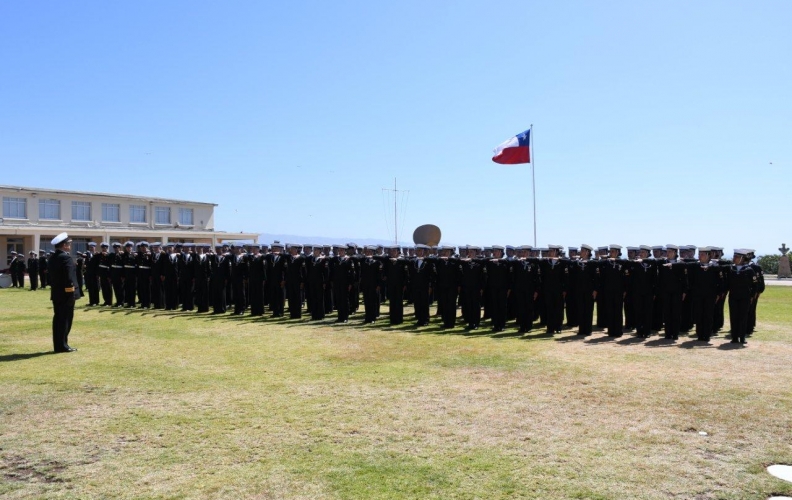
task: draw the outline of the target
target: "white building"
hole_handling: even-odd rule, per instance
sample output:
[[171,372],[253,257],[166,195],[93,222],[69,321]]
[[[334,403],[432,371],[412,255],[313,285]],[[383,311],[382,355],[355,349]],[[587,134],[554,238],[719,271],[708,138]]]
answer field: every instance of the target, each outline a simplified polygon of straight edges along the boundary
[[2,217],[0,221],[0,266],[6,266],[10,261],[11,250],[27,255],[30,251],[51,250],[50,240],[56,235],[65,231],[73,238],[72,250],[81,252],[87,249],[88,242],[108,242],[145,241],[208,243],[215,244],[219,242],[235,240],[251,240],[258,243],[258,234],[248,233],[231,233],[215,231],[214,208],[217,204],[139,196],[83,192],[0,185],[0,195],[2,199]]

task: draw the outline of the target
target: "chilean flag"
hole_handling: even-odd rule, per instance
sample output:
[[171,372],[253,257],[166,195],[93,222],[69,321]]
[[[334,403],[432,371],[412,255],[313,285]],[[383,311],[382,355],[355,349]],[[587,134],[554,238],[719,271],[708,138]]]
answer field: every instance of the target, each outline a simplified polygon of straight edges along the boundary
[[492,160],[497,163],[504,164],[513,164],[530,163],[530,129],[529,129],[502,143],[495,148]]

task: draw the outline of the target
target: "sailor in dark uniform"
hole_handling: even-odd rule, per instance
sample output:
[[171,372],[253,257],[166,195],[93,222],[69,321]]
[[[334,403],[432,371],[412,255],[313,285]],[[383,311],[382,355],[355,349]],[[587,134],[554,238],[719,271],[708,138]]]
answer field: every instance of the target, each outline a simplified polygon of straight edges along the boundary
[[654,309],[654,298],[657,293],[656,287],[657,279],[657,270],[656,261],[650,257],[652,248],[646,245],[641,245],[638,249],[638,255],[636,259],[629,261],[630,285],[631,294],[627,295],[632,298],[636,333],[639,338],[648,338],[651,334]]
[[621,337],[623,333],[623,307],[629,275],[628,261],[621,259],[621,245],[611,245],[609,250],[610,254],[607,260],[600,262],[600,278],[601,282],[600,293],[604,296],[605,312],[607,319],[608,336],[615,337]]
[[192,264],[194,280],[194,289],[195,305],[197,313],[205,313],[209,311],[210,298],[209,287],[209,281],[211,273],[207,256],[207,251],[211,248],[209,244],[202,243],[194,245],[196,252],[193,256]]
[[109,246],[108,242],[102,242],[100,245],[100,251],[97,255],[99,260],[98,265],[97,274],[102,295],[102,306],[113,307],[113,288],[111,278],[111,267],[114,256],[108,252]]
[[122,245],[118,242],[113,242],[112,245],[114,252],[110,257],[110,268],[111,282],[115,299],[114,307],[123,307],[125,294],[124,281],[124,254],[122,249]]
[[435,274],[434,267],[431,263],[427,261],[426,255],[430,249],[427,245],[419,244],[415,247],[416,256],[409,268],[410,272],[409,279],[411,286],[413,300],[415,312],[416,326],[420,327],[429,325],[430,316],[429,305],[429,298],[434,282]]
[[165,247],[167,253],[161,257],[161,271],[164,293],[165,310],[176,310],[178,307],[178,298],[180,255],[181,245],[174,245],[169,243]]
[[516,318],[520,333],[528,333],[532,328],[534,317],[534,306],[539,294],[541,286],[541,272],[537,261],[529,257],[531,248],[528,244],[517,248],[517,259],[512,261],[513,287],[513,294],[515,298]]
[[454,328],[456,321],[456,300],[460,284],[460,276],[461,270],[459,260],[452,257],[453,248],[448,246],[443,246],[438,249],[439,257],[431,257],[426,259],[434,266],[436,275],[435,280],[434,294],[437,299],[438,310],[442,319],[442,325],[444,329]]
[[687,273],[687,264],[677,260],[678,247],[674,245],[666,245],[666,251],[667,257],[658,262],[658,293],[663,295],[665,332],[665,339],[677,340],[679,335],[683,301],[689,290],[689,285]]
[[746,257],[748,259],[750,267],[754,270],[757,278],[757,285],[755,289],[755,294],[750,309],[748,324],[748,331],[747,335],[749,336],[754,332],[756,324],[756,310],[760,295],[764,293],[765,289],[765,282],[763,270],[760,265],[752,261],[755,257],[755,250],[751,249],[748,249],[748,253]]
[[61,233],[51,241],[56,250],[50,259],[48,268],[51,279],[51,300],[53,304],[54,315],[52,324],[54,351],[58,353],[76,351],[76,349],[69,347],[68,338],[72,325],[75,301],[83,296],[76,284],[76,269],[70,253],[71,247],[71,240],[66,233]]
[[194,264],[195,255],[194,250],[195,246],[194,243],[184,243],[182,246],[182,251],[178,258],[179,260],[179,296],[182,306],[181,311],[192,311],[195,307],[195,287]]
[[410,261],[400,256],[400,246],[393,245],[386,247],[388,255],[376,257],[381,261],[384,267],[384,280],[387,285],[387,295],[389,307],[389,319],[390,325],[397,325],[403,323],[404,300],[404,293],[408,283]]
[[[693,317],[693,299],[692,294],[688,293],[683,300],[681,317],[680,322],[680,331],[686,333],[692,329],[694,324]],[[696,247],[695,245],[685,245],[679,247],[679,260],[687,264],[689,271],[699,265],[698,261],[695,257]]]
[[348,296],[355,278],[355,271],[352,259],[346,255],[347,246],[341,245],[337,245],[333,247],[333,256],[330,260],[330,276],[333,293],[335,308],[337,312],[337,316],[336,323],[347,323],[349,316],[349,303]]
[[576,247],[568,247],[569,255],[568,259],[569,269],[569,276],[567,289],[567,293],[565,299],[565,306],[567,321],[567,326],[571,329],[578,328],[579,324],[579,309],[577,304],[578,298],[577,281],[573,275],[579,268],[574,265],[579,258],[579,249]]
[[[624,318],[624,324],[623,329],[626,331],[630,331],[635,330],[636,322],[634,308],[635,307],[634,300],[633,281],[632,279],[628,279],[625,286],[625,291],[623,308]],[[639,247],[627,246],[627,256],[625,269],[629,272],[632,268],[630,264],[635,262],[638,259]]]
[[266,280],[266,264],[265,257],[261,252],[261,247],[255,244],[251,246],[251,253],[248,259],[249,285],[248,289],[249,293],[248,299],[250,304],[250,316],[263,316],[264,312],[264,288]]
[[360,261],[360,287],[363,294],[364,306],[364,324],[374,323],[377,318],[379,307],[379,293],[382,287],[384,267],[380,260],[373,257],[376,250],[376,246],[366,246],[364,249],[364,256]]
[[30,251],[30,256],[27,261],[28,273],[30,281],[30,290],[33,291],[37,290],[38,286],[38,265],[39,261],[35,251]]
[[322,246],[314,245],[311,256],[307,260],[308,267],[307,286],[307,295],[309,298],[311,320],[317,321],[325,319],[325,290],[329,288],[330,274],[329,258],[322,254]]
[[[329,284],[329,277],[328,280],[328,286],[326,286],[324,293],[324,306],[325,304],[324,313],[325,315],[329,314],[333,311],[334,307],[333,292],[332,288]],[[332,247],[328,245],[324,245],[322,249],[323,258],[328,259],[331,257]],[[330,262],[331,261],[327,260],[328,268],[328,272],[330,266]]]
[[746,344],[746,338],[749,332],[749,322],[751,306],[757,292],[758,278],[754,269],[750,266],[748,256],[751,252],[747,249],[735,249],[729,281],[729,303],[732,343]]
[[248,257],[242,245],[232,245],[231,268],[232,293],[234,308],[234,315],[243,315],[247,307],[247,297],[246,293],[249,276],[249,268]]
[[[605,302],[605,298],[602,293],[598,293],[596,300],[596,327],[599,329],[604,329],[608,326],[607,309]],[[609,251],[608,246],[599,246],[596,251],[596,259],[601,264],[608,259]]]
[[9,273],[12,280],[12,284],[11,288],[21,288],[24,282],[21,284],[19,284],[18,277],[18,273],[17,268],[19,260],[18,255],[16,251],[11,251],[10,254],[12,259],[9,265]]
[[48,283],[48,259],[44,251],[45,250],[39,250],[39,264],[38,271],[39,269],[40,287],[43,289],[47,287]]
[[155,309],[162,309],[164,306],[164,293],[162,276],[162,259],[167,258],[165,252],[161,250],[162,242],[156,241],[151,244],[151,272],[150,285],[151,307]]
[[600,262],[592,259],[593,247],[584,243],[580,248],[580,257],[570,263],[570,281],[574,283],[577,296],[576,300],[578,311],[577,315],[579,324],[578,329],[578,335],[587,336],[592,334],[594,305],[600,286]]
[[723,258],[723,248],[712,246],[710,251],[711,259],[717,263],[721,271],[722,279],[721,293],[714,309],[713,329],[712,333],[714,334],[720,331],[724,325],[724,315],[726,299],[729,288],[729,278],[731,274],[731,268],[733,264],[732,260]]
[[84,281],[85,253],[77,252],[76,251],[74,259],[75,261],[75,266],[77,277],[78,288],[79,288],[81,294],[83,293]]
[[218,245],[213,253],[209,254],[210,278],[212,305],[213,314],[223,314],[227,312],[226,291],[227,284],[230,280],[230,260],[227,255],[223,252],[223,245]]
[[127,241],[124,246],[124,251],[121,255],[121,263],[123,270],[124,307],[128,308],[132,308],[136,307],[137,277],[136,255],[133,251],[134,245],[132,241]]
[[461,291],[460,295],[463,299],[464,303],[462,308],[464,321],[468,330],[475,330],[479,328],[482,317],[482,300],[485,293],[486,286],[486,260],[480,257],[481,248],[476,246],[466,246],[466,257],[461,260],[462,271],[461,282]]
[[300,319],[302,315],[302,293],[304,289],[307,276],[307,267],[305,262],[305,258],[301,253],[301,246],[297,244],[286,245],[290,254],[286,256],[286,277],[285,282],[289,313],[290,319]]
[[[658,283],[657,279],[655,285],[656,291],[653,303],[652,323],[651,330],[653,331],[660,332],[664,327],[664,323],[663,316],[664,312],[663,299],[663,294],[657,290]],[[659,273],[658,263],[665,258],[665,248],[661,245],[651,246],[652,256],[649,260],[651,260],[653,265],[657,268]]]
[[89,299],[87,304],[90,306],[98,306],[100,302],[100,291],[98,267],[101,259],[99,254],[96,251],[96,242],[89,242],[88,245],[89,250],[85,254],[85,281]]
[[284,248],[282,244],[276,241],[271,245],[272,253],[267,256],[267,277],[269,293],[269,304],[271,313],[273,318],[283,317],[284,313],[285,299],[286,271],[287,260],[282,253]]
[[504,246],[492,245],[492,258],[487,261],[487,282],[491,299],[491,315],[492,331],[496,333],[504,331],[506,324],[506,316],[507,300],[512,291],[513,271],[511,263],[504,258]]
[[700,264],[688,267],[688,274],[693,307],[693,320],[696,326],[697,340],[708,342],[713,331],[713,322],[715,314],[715,308],[722,292],[723,281],[722,276],[722,271],[716,262],[712,261],[709,247],[698,248]]
[[542,294],[545,300],[546,314],[545,320],[547,333],[560,333],[563,325],[564,317],[564,301],[568,284],[569,271],[568,262],[558,256],[563,247],[559,245],[548,245],[547,258],[541,261],[540,268],[542,279]]
[[152,255],[149,251],[149,245],[147,241],[142,241],[137,244],[138,250],[136,256],[137,280],[137,291],[140,303],[139,307],[143,309],[149,309],[151,305],[152,271],[153,263]]

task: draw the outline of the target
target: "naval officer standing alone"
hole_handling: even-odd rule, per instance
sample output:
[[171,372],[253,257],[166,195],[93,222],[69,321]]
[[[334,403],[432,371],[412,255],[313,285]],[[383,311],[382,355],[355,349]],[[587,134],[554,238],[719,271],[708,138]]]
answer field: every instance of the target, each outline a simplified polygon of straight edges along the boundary
[[68,346],[68,337],[72,324],[75,301],[82,296],[81,290],[77,287],[76,267],[70,253],[71,249],[71,240],[65,232],[56,236],[52,241],[55,251],[48,263],[48,271],[51,289],[51,300],[53,304],[54,314],[52,327],[54,349],[55,353],[70,352],[77,350]]

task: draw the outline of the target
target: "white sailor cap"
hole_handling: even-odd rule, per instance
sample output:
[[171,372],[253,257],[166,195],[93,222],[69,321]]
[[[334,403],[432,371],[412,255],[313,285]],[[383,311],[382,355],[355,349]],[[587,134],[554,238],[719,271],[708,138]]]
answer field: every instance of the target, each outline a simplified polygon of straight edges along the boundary
[[515,247],[511,245],[506,245],[505,248],[507,250],[515,250]]
[[533,248],[529,245],[521,245],[516,248],[516,249],[520,251],[528,251],[532,249]]
[[274,241],[271,246],[273,248],[284,248],[284,245],[278,241]]
[[135,244],[131,241],[127,241],[126,243],[125,241],[124,247],[133,247],[134,245]]
[[715,251],[722,252],[724,249],[722,247],[712,246],[710,248],[711,251]]
[[548,249],[553,250],[553,249],[558,250],[563,250],[564,247],[561,245],[548,245]]
[[68,236],[69,235],[65,232],[59,234],[52,239],[51,244],[54,246],[61,244],[61,243],[71,241]]
[[146,240],[139,242],[138,245],[140,247],[148,247],[149,245],[149,244]]
[[597,251],[606,251],[608,250],[608,246],[599,246],[598,248],[597,246]]
[[695,251],[697,247],[695,246],[697,245],[685,245],[680,247],[680,249],[686,250],[690,250]]
[[431,248],[427,245],[423,244],[416,244],[415,247],[415,249],[421,249],[428,250]]
[[482,251],[481,250],[481,248],[477,246],[466,245],[468,246],[464,247],[468,250],[472,250],[478,252]]
[[628,246],[627,249],[629,251],[638,251],[639,249],[638,247],[632,246]]
[[698,250],[699,253],[703,253],[712,251],[712,248],[708,246],[704,246],[706,247],[699,247]]
[[[647,245],[640,245],[639,248],[639,250],[643,250],[650,251],[654,248]],[[661,246],[660,248],[662,248]]]
[[587,244],[582,244],[580,248],[583,249],[589,250],[590,252],[593,251],[593,247]]
[[152,242],[151,245],[153,247],[158,247],[162,246],[162,243],[159,241],[154,241],[156,242]]
[[617,244],[611,244],[610,246],[609,244],[609,249],[612,250],[616,249],[617,250],[621,250],[622,248],[623,247]]
[[92,242],[88,242],[87,245],[89,247],[95,247],[98,245],[95,242],[91,241]]
[[665,248],[661,245],[656,245],[651,247],[651,250],[662,250]]
[[366,250],[375,251],[377,250],[377,246],[375,245],[367,245],[363,248]]
[[494,245],[491,247],[493,251],[495,250],[499,250],[503,251],[505,248],[504,246],[498,245]]
[[734,254],[737,255],[742,255],[744,256],[749,254],[750,253],[750,249],[741,248],[737,248],[734,250]]
[[676,245],[671,244],[667,244],[666,246],[666,250],[673,250],[678,251],[679,249],[680,248]]

